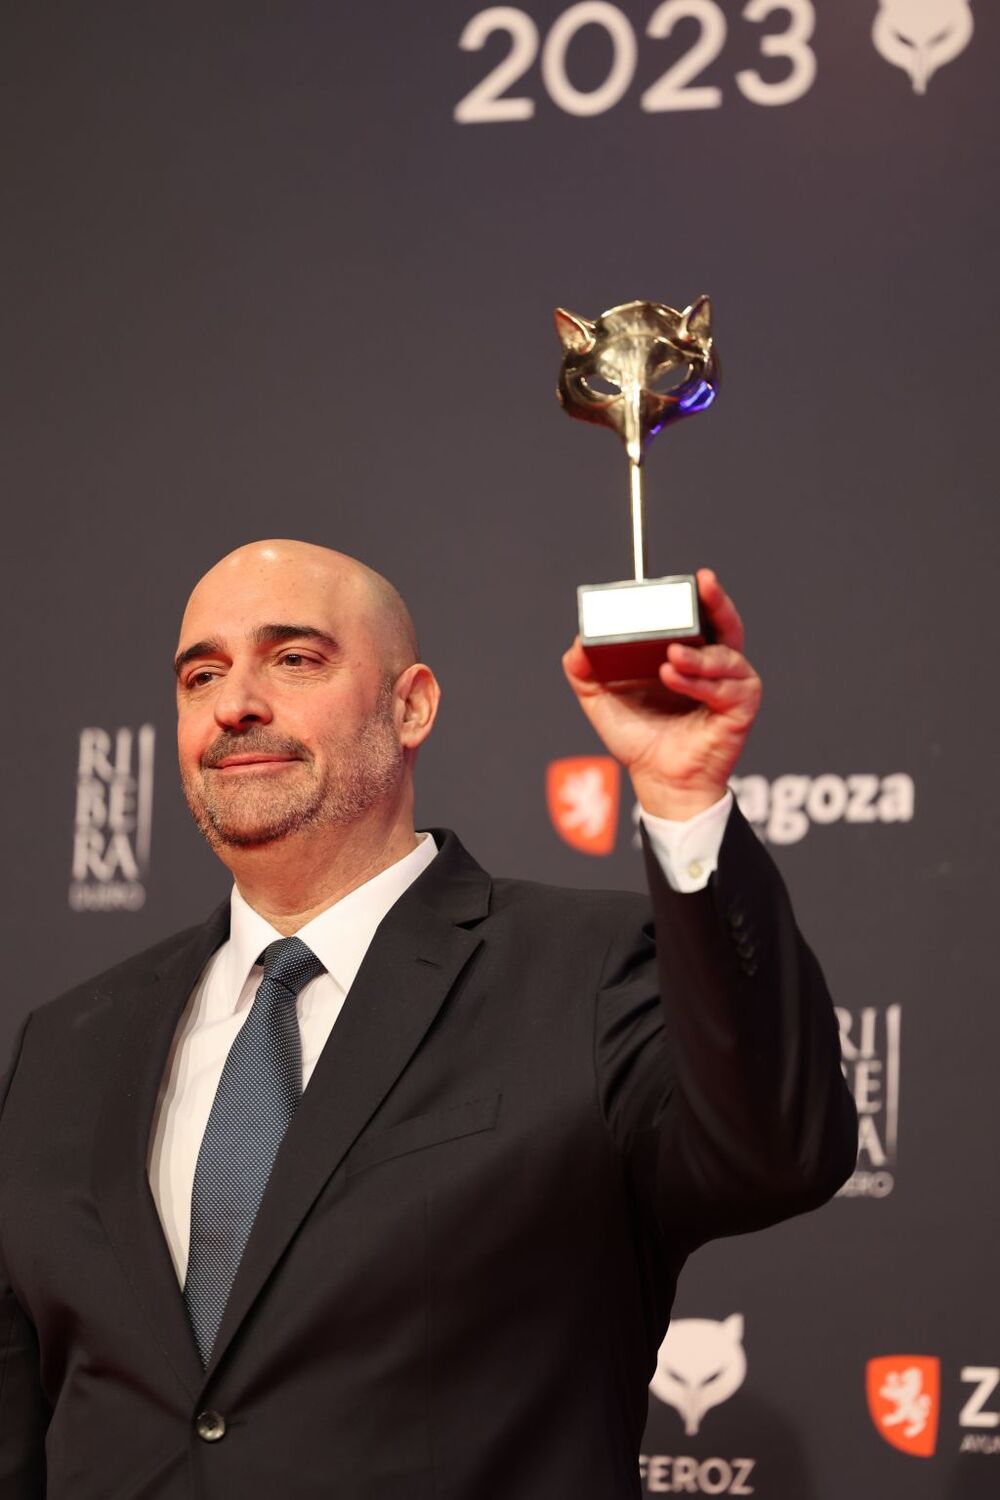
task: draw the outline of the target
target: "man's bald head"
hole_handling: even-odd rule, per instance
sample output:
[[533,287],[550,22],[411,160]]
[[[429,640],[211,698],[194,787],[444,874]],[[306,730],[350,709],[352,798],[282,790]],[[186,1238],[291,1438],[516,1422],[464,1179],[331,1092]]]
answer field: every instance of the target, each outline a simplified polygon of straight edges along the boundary
[[247,544],[226,555],[199,580],[186,606],[177,654],[178,750],[185,793],[196,818],[214,848],[257,851],[283,845],[289,836],[341,840],[344,828],[369,824],[383,839],[388,820],[400,838],[412,840],[412,768],[418,749],[432,728],[440,693],[434,674],[420,661],[410,614],[396,589],[377,572],[343,553],[299,541],[276,539]]
[[333,549],[293,539],[271,539],[248,543],[227,554],[201,578],[190,596],[181,627],[182,642],[189,620],[220,594],[232,597],[233,591],[249,601],[275,590],[300,597],[304,603],[322,599],[338,614],[349,613],[366,628],[384,673],[393,679],[420,657],[417,638],[410,612],[396,588],[382,575],[360,561]]

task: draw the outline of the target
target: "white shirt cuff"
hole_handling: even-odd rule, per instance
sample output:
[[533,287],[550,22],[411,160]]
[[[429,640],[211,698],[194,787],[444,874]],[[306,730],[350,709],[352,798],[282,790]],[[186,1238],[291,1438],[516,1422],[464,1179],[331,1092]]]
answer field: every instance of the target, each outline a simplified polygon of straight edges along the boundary
[[669,885],[676,891],[690,893],[703,889],[717,866],[719,853],[733,802],[733,793],[729,789],[718,802],[687,820],[677,821],[657,817],[640,808],[641,819],[647,830],[650,842]]

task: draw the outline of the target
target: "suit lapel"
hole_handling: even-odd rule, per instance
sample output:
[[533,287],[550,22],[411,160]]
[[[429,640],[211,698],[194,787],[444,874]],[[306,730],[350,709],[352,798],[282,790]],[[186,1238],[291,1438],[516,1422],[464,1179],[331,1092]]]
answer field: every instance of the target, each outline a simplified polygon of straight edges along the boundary
[[367,953],[279,1151],[226,1308],[207,1373],[210,1377],[287,1245],[339,1163],[406,1066],[481,940],[470,928],[488,912],[490,879],[449,831],[432,830],[440,849],[434,860],[386,915]]
[[203,1382],[203,1373],[175,1272],[148,1182],[146,1158],[154,1110],[176,1025],[209,957],[227,936],[230,905],[226,902],[158,967],[133,983],[116,1005],[117,1031],[109,1051],[111,1074],[97,1128],[95,1147],[94,1192],[105,1229],[141,1304],[150,1327],[183,1386],[194,1399]]

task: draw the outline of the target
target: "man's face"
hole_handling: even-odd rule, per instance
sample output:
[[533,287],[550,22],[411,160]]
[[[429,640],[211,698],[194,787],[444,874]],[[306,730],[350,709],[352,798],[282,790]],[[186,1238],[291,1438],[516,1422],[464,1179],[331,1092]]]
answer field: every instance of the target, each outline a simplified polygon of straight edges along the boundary
[[399,789],[405,763],[395,724],[393,684],[379,655],[367,594],[348,569],[341,575],[297,561],[243,560],[234,565],[226,561],[206,576],[193,594],[180,629],[177,682],[179,762],[184,793],[196,822],[216,850],[262,847],[304,829],[354,822]]

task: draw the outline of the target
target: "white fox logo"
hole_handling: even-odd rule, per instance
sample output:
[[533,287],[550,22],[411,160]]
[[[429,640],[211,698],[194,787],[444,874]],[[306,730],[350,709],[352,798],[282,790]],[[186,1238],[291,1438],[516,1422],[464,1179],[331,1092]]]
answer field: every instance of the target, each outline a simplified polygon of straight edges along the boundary
[[743,1384],[748,1364],[743,1346],[744,1320],[741,1314],[734,1314],[725,1320],[690,1319],[673,1321],[659,1350],[656,1371],[649,1385],[653,1394],[666,1404],[672,1405],[683,1419],[687,1437],[697,1434],[705,1413],[731,1396]]
[[973,32],[973,18],[968,0],[880,0],[880,8],[873,24],[873,42],[885,60],[909,72],[915,93],[924,94],[931,75],[942,65],[954,59],[968,44]]

